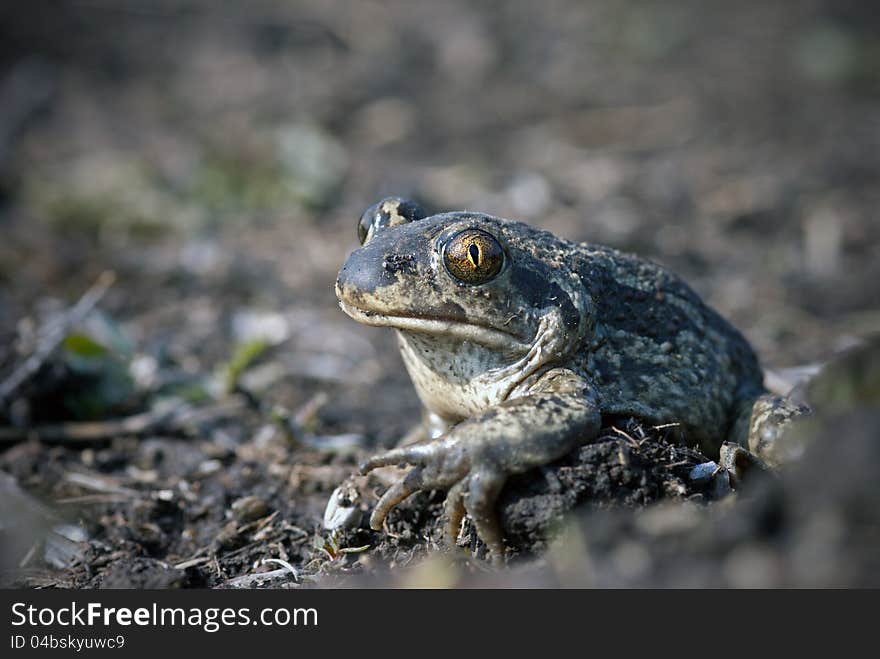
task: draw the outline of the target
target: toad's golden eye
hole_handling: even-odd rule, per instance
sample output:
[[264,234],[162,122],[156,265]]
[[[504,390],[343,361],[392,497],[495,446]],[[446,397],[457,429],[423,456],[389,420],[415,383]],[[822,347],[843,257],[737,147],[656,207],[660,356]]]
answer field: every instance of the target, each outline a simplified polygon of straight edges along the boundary
[[498,241],[490,234],[479,229],[465,229],[451,237],[447,242],[443,251],[443,258],[447,269],[456,279],[469,284],[480,284],[490,281],[501,271],[504,260],[504,252]]

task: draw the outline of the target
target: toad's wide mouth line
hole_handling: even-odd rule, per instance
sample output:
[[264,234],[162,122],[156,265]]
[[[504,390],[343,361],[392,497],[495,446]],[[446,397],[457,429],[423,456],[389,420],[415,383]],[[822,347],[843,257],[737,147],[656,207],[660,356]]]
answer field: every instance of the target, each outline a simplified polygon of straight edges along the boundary
[[340,300],[339,304],[341,309],[354,320],[366,325],[391,327],[400,330],[439,335],[453,336],[463,341],[471,341],[495,349],[513,350],[527,352],[531,346],[515,334],[494,328],[446,318],[405,315],[385,314],[364,310]]

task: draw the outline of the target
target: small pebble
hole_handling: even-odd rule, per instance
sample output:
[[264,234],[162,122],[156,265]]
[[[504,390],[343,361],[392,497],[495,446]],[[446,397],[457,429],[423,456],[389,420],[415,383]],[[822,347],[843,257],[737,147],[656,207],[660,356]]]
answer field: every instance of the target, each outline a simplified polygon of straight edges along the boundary
[[223,466],[219,460],[211,459],[202,462],[198,467],[198,474],[202,476],[208,476],[219,472]]
[[713,461],[709,461],[695,466],[689,474],[689,479],[696,485],[702,488],[707,488],[703,491],[710,499],[717,500],[725,497],[732,491],[732,487],[730,474],[726,468],[721,467]]
[[239,533],[237,521],[230,521],[222,528],[215,538],[215,542],[219,547],[230,548],[239,546],[243,543]]
[[689,479],[694,482],[700,484],[706,484],[713,476],[718,467],[718,465],[713,461],[706,462],[697,465],[689,472]]
[[268,505],[264,500],[256,496],[247,496],[234,501],[231,506],[231,511],[234,518],[241,522],[246,523],[262,518],[268,513]]

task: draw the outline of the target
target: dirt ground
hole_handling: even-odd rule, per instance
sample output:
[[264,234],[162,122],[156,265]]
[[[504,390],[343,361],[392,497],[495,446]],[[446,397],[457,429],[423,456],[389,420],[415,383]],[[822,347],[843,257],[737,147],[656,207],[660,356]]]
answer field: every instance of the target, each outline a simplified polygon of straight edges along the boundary
[[[880,330],[880,120],[880,13],[867,2],[819,2],[446,2],[53,2],[0,7],[0,402],[0,565],[3,583],[34,587],[599,586],[880,586],[880,488],[876,477],[880,347],[867,338]],[[442,540],[442,493],[418,493],[388,517],[387,534],[369,531],[365,515],[392,475],[386,471],[366,479],[346,530],[327,531],[322,520],[330,494],[376,449],[392,446],[421,415],[390,332],[358,326],[335,307],[335,273],[357,243],[356,220],[365,208],[387,194],[411,196],[433,211],[469,208],[530,222],[568,238],[609,244],[667,264],[745,333],[771,371],[834,362],[803,391],[818,413],[793,435],[802,458],[775,474],[759,473],[730,489],[689,475],[706,460],[673,430],[619,418],[605,428],[601,439],[554,464],[510,481],[499,506],[512,558],[505,569],[492,570],[467,523],[452,554]]]

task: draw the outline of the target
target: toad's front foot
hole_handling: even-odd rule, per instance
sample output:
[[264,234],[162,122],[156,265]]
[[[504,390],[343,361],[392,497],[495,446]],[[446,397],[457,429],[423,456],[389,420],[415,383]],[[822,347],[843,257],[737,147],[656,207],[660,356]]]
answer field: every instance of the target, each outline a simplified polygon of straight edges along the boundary
[[594,438],[599,430],[600,416],[592,396],[577,377],[566,373],[550,372],[543,377],[527,396],[506,401],[489,409],[480,417],[460,423],[443,436],[430,442],[397,448],[366,461],[361,467],[363,474],[382,466],[404,464],[414,465],[407,475],[388,489],[379,500],[371,516],[370,525],[375,530],[380,530],[390,510],[418,490],[441,489],[448,491],[444,506],[447,536],[453,545],[465,513],[471,517],[478,535],[488,547],[493,560],[500,561],[504,555],[504,543],[495,505],[508,476],[547,464]]
[[394,449],[371,459],[361,465],[361,472],[366,473],[378,467],[404,463],[414,465],[407,475],[389,488],[379,500],[370,518],[370,525],[375,530],[381,530],[390,510],[409,496],[420,490],[440,489],[448,491],[444,506],[447,540],[454,545],[465,512],[472,518],[479,536],[487,545],[494,560],[500,560],[504,554],[502,536],[495,509],[496,501],[508,475],[489,460],[481,459],[479,451],[459,440],[448,437],[430,443]]

